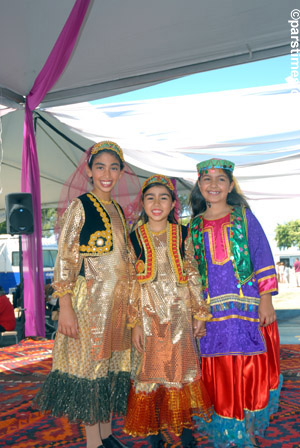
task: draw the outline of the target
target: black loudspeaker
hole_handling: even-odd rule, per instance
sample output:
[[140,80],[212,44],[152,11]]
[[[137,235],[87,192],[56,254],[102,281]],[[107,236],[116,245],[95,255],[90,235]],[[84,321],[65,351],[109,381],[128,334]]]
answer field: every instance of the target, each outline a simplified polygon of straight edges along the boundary
[[32,234],[34,231],[33,208],[32,203],[32,195],[28,193],[13,193],[5,196],[6,208],[6,219],[7,233],[12,235],[17,234],[17,235],[26,234]]

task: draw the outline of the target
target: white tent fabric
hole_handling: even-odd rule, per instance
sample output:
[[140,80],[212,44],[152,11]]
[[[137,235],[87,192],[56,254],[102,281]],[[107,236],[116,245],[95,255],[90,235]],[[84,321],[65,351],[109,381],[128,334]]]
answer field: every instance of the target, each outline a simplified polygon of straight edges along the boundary
[[[97,106],[86,103],[49,109],[38,114],[75,143],[70,143],[39,119],[36,122],[36,137],[40,170],[42,203],[44,207],[56,206],[62,185],[74,170],[82,154],[76,145],[86,149],[99,139],[111,139],[117,141],[124,149],[126,157],[142,180],[154,172],[183,177],[194,182],[196,178],[195,166],[198,161],[214,156],[228,158],[236,163],[235,173],[243,190],[250,199],[250,204],[263,226],[275,251],[274,232],[276,224],[299,218],[300,202],[300,135],[298,121],[298,95],[292,95],[285,85],[265,88],[207,94],[173,98]],[[5,216],[5,194],[20,191],[20,181],[24,111],[15,111],[2,116],[3,161],[0,173],[0,217],[1,222]],[[188,193],[188,185],[178,182],[179,192]]]
[[89,103],[46,109],[74,131],[94,141],[108,138],[118,142],[124,150],[127,160],[133,165],[153,172],[196,180],[196,162],[212,157],[228,158],[236,163],[237,167],[235,173],[245,194],[252,199],[274,199],[300,197],[300,190],[294,186],[300,185],[300,137],[298,113],[300,93],[293,95],[287,85],[274,86],[149,100],[105,105],[93,105]]
[[[108,2],[92,0],[91,4],[74,51],[61,77],[43,100],[42,107],[57,106],[96,99],[157,83],[187,74],[281,55],[289,53],[291,40],[288,23],[295,0],[264,0],[254,0],[250,3],[244,0],[211,0],[205,3],[198,0],[154,0],[150,2],[145,0],[115,0]],[[1,5],[0,24],[0,103],[11,108],[23,108],[25,99],[50,52],[74,4],[74,0],[43,2],[39,0],[3,0]],[[48,194],[49,205],[52,201],[61,178],[68,177],[63,161],[74,167],[77,161],[71,147],[58,152],[56,138],[47,137],[55,143],[55,149],[50,151],[37,140],[37,144],[43,182],[42,187],[42,202]],[[1,195],[2,201],[6,190],[12,188],[20,173],[21,145],[11,146],[5,139],[5,134],[10,130],[14,138],[23,134],[13,125],[3,128],[4,151],[2,173],[4,188]],[[155,152],[147,151],[148,163],[163,152],[160,166],[170,169],[175,164],[172,175],[182,167],[185,178],[191,172],[192,148],[181,152],[183,139],[175,145],[171,140],[169,149],[155,147]],[[137,147],[128,145],[125,152],[128,158],[135,158]],[[9,120],[19,112],[13,112],[3,117],[3,123]],[[42,297],[33,297],[33,303],[40,301]],[[194,115],[194,125],[201,125]],[[202,144],[199,138],[196,145]]]
[[[109,96],[189,74],[286,54],[290,52],[290,29],[288,22],[296,5],[294,0],[219,0],[202,1],[196,0],[118,0],[108,1],[92,0],[90,7],[74,52],[64,72],[54,87],[43,100],[43,106],[73,103]],[[24,98],[29,92],[37,75],[43,66],[76,0],[52,0],[48,2],[37,0],[1,0],[0,29],[0,103],[14,108],[24,103]]]
[[[284,85],[170,98],[96,106],[89,103],[53,108],[38,112],[42,117],[85,150],[96,141],[108,138],[119,143],[124,150],[126,158],[142,180],[153,172],[182,178],[194,182],[196,178],[196,162],[211,157],[228,158],[236,163],[236,175],[245,194],[253,200],[300,198],[300,137],[297,98]],[[36,134],[41,181],[42,206],[56,206],[62,186],[77,165],[82,153],[75,145],[67,141],[38,118],[36,122]],[[24,116],[23,110],[6,114],[2,119],[3,161],[0,176],[0,185],[3,189],[0,199],[0,209],[4,215],[4,198],[6,194],[20,191],[21,154]],[[180,192],[187,192],[186,185],[178,184]]]
[[[152,0],[116,0],[108,2],[93,0],[74,52],[62,76],[43,101],[42,107],[71,104],[117,94],[188,74],[281,55],[290,53],[291,36],[288,21],[295,6],[294,0],[252,0],[212,0],[206,3],[195,0]],[[300,194],[294,185],[299,185],[299,128],[296,123],[298,114],[298,97],[292,96],[284,86],[275,92],[232,92],[119,105],[94,108],[88,103],[50,111],[62,121],[64,114],[69,121],[60,122],[48,112],[40,112],[54,125],[84,148],[101,138],[115,139],[124,147],[127,159],[135,165],[142,177],[154,171],[195,179],[195,164],[198,160],[216,155],[230,157],[237,163],[236,173],[244,189],[254,198],[291,198]],[[38,0],[2,0],[0,19],[0,103],[11,109],[23,109],[24,101],[49,54],[76,0],[42,2]],[[61,187],[79,160],[82,152],[37,120],[37,144],[41,178],[42,200],[44,206],[56,205]],[[3,159],[0,175],[0,213],[4,211],[4,198],[6,194],[20,191],[20,175],[24,112],[20,110],[2,117]],[[74,112],[84,120],[84,114],[93,110],[98,119],[96,129],[86,128],[89,123],[72,118]]]
[[[47,112],[40,111],[35,115],[36,119],[36,138],[40,172],[41,194],[42,207],[57,207],[62,187],[68,178],[74,171],[83,154],[82,150],[88,149],[95,141],[72,131],[68,126],[62,123]],[[2,139],[3,159],[0,165],[0,222],[5,218],[5,196],[10,193],[15,193],[20,192],[21,180],[21,171],[22,149],[24,117],[24,111],[18,110],[6,114],[0,118],[0,126],[2,123]],[[148,170],[132,166],[128,163],[139,178],[141,183],[153,173]],[[179,193],[186,194],[190,188],[190,182],[180,179],[177,183]],[[134,198],[138,191],[131,191],[129,185],[129,192]],[[55,129],[62,134],[60,136]],[[66,141],[67,137],[71,141]]]

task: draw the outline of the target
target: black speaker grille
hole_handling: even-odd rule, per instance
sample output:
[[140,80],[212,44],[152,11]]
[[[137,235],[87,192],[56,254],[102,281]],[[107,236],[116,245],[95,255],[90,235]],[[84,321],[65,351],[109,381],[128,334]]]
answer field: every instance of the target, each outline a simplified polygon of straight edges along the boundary
[[34,229],[34,224],[32,202],[32,195],[28,193],[14,193],[6,195],[6,216],[7,232],[12,235],[17,234],[29,234],[33,233]]
[[16,230],[17,230],[18,233],[26,232],[24,233],[31,233],[33,230],[33,218],[32,213],[28,209],[18,205],[14,205],[10,213],[9,218],[11,227]]

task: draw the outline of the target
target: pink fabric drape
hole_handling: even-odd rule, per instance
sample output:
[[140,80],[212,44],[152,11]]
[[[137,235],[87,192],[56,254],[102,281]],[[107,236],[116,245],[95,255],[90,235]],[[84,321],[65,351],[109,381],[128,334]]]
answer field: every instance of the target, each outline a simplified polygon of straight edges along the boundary
[[24,295],[25,321],[25,336],[45,336],[45,306],[42,250],[41,211],[41,196],[40,189],[39,168],[33,122],[33,111],[41,102],[46,94],[53,86],[59,78],[63,71],[73,50],[84,18],[91,0],[77,0],[43,68],[37,77],[31,90],[26,100],[23,144],[21,182],[21,191],[31,193],[33,202],[34,218],[34,234],[23,236]]

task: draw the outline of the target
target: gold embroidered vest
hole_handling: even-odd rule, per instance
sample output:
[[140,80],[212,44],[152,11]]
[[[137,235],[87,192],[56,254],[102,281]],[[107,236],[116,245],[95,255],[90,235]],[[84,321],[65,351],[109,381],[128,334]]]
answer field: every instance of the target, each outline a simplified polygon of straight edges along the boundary
[[[113,251],[113,243],[111,223],[110,216],[98,199],[91,193],[86,193],[79,197],[82,203],[84,210],[86,219],[81,231],[79,239],[80,244],[79,251],[84,256],[98,256]],[[119,214],[124,227],[125,240],[127,236],[125,218],[121,208],[114,200],[113,203]]]
[[[157,273],[157,267],[155,249],[152,237],[147,225],[143,224],[130,234],[130,238],[137,258],[136,266],[137,278],[140,283],[152,282],[155,278]],[[168,255],[178,283],[183,284],[187,283],[187,276],[185,272],[183,264],[184,256],[184,244],[188,234],[188,230],[185,226],[174,224],[168,222],[167,227],[167,235]]]

